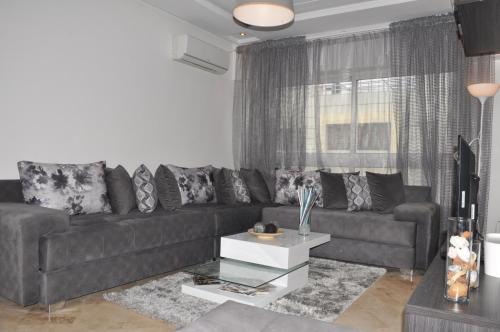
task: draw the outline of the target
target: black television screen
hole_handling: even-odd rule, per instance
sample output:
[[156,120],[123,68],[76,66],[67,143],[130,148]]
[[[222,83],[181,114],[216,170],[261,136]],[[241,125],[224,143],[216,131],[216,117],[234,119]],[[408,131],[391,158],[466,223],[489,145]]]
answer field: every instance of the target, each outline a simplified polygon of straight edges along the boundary
[[455,203],[455,216],[459,217],[476,219],[477,215],[477,180],[475,168],[476,163],[474,154],[466,140],[462,137],[458,135],[458,142],[456,158],[456,166]]

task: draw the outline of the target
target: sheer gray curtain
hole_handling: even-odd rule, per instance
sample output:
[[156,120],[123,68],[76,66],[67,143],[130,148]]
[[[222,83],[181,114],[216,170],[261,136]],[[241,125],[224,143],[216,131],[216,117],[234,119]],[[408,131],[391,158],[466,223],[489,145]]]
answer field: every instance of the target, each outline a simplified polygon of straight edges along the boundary
[[[392,24],[390,28],[391,42],[391,71],[397,134],[397,168],[403,172],[405,183],[431,186],[434,199],[440,203],[443,223],[450,214],[453,203],[454,165],[454,155],[458,134],[462,135],[469,141],[477,136],[479,111],[478,103],[470,97],[466,88],[469,83],[488,82],[493,79],[494,72],[492,68],[493,62],[489,56],[465,59],[463,48],[457,37],[457,29],[452,15],[421,18]],[[479,191],[481,222],[485,220],[487,213],[487,208],[491,138],[492,105],[489,103],[484,114],[482,169],[482,177]]]
[[258,167],[268,171],[276,167],[297,168],[318,168],[327,167],[334,171],[370,170],[387,173],[395,162],[395,129],[391,101],[390,81],[388,77],[390,70],[390,40],[388,31],[378,31],[369,33],[326,39],[306,41],[304,37],[259,43],[237,48],[237,69],[234,111],[234,147],[235,165],[243,167]]
[[388,31],[376,31],[367,33],[309,41],[309,49],[310,71],[307,108],[308,138],[307,150],[308,154],[307,166],[328,167],[334,172],[361,171],[390,172],[395,160],[395,128],[391,100],[390,77],[390,37]]
[[307,44],[305,38],[301,37],[260,43],[237,48],[237,66],[235,88],[234,115],[234,153],[236,166],[251,168],[258,168],[265,171],[272,171],[275,167],[301,168],[305,167],[306,153],[305,147],[306,137],[306,101],[308,66]]

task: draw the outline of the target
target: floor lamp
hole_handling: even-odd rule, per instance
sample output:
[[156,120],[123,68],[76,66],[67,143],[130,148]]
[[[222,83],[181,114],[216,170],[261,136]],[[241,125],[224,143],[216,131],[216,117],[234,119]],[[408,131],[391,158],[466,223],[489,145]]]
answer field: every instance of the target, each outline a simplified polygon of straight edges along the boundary
[[469,144],[470,145],[477,141],[478,145],[477,171],[477,175],[480,180],[481,176],[481,155],[482,137],[483,121],[483,117],[484,107],[485,103],[489,97],[493,97],[498,91],[500,87],[500,85],[495,83],[480,83],[469,85],[467,88],[470,94],[474,97],[478,98],[481,105],[479,123],[479,136],[471,141]]
[[479,99],[481,106],[479,124],[479,136],[471,141],[470,144],[471,146],[476,140],[478,143],[478,157],[477,168],[478,176],[480,179],[481,167],[481,155],[483,118],[484,106],[486,101],[489,97],[493,97],[498,91],[500,87],[500,84],[492,83],[480,83],[478,84],[473,84],[468,86],[468,90],[471,95]]

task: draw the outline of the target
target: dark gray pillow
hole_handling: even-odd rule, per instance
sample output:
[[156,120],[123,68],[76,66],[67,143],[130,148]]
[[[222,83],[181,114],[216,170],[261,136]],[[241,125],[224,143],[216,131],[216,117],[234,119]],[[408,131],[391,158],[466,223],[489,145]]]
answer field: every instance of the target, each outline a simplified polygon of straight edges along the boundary
[[133,209],[137,208],[136,199],[131,178],[126,169],[123,166],[119,165],[113,169],[106,169],[106,183],[111,206],[114,213],[122,215],[128,214]]
[[366,175],[370,191],[372,202],[372,206],[373,210],[382,213],[392,213],[395,207],[406,202],[405,196],[405,192],[402,175],[400,172],[395,174],[382,174],[366,172]]
[[[321,184],[322,184],[323,204],[323,208],[334,209],[348,209],[348,204],[345,186],[342,173],[334,173],[320,172]],[[345,173],[348,174],[359,175],[359,172],[354,172],[352,173]]]
[[255,169],[252,170],[248,169],[241,169],[240,173],[248,188],[250,192],[251,198],[253,202],[264,203],[271,203],[271,197],[266,183],[262,175],[259,170]]
[[153,175],[145,165],[140,165],[136,170],[133,175],[133,185],[135,193],[137,205],[140,212],[149,213],[153,212],[156,208],[158,203],[158,195],[155,182]]
[[216,194],[218,202],[222,204],[232,204],[233,202],[231,194],[232,188],[230,184],[226,181],[226,177],[224,175],[224,169],[214,168],[212,174],[214,181]]
[[160,205],[166,210],[173,210],[182,206],[181,196],[178,187],[176,179],[173,173],[164,165],[160,165],[157,169],[155,173],[155,182],[156,182]]
[[218,203],[225,204],[246,204],[251,203],[251,198],[249,189],[242,177],[240,171],[233,170],[225,168],[218,169],[214,168],[212,172],[214,180],[216,194]]

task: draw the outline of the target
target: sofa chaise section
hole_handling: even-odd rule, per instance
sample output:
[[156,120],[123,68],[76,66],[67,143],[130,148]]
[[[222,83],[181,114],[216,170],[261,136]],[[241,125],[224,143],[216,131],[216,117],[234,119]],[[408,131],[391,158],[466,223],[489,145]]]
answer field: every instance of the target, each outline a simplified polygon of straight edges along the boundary
[[117,221],[103,221],[97,224],[93,223],[83,226],[72,226],[65,232],[48,234],[40,239],[41,285],[41,303],[50,304],[63,300],[69,299],[174,270],[186,266],[203,262],[213,257],[213,241],[214,227],[213,216],[193,211],[164,211],[148,218],[125,219]]
[[0,203],[0,295],[24,306],[37,303],[40,297],[39,252],[39,239],[43,236],[55,232],[63,232],[70,228],[70,217],[65,212],[19,203]]

